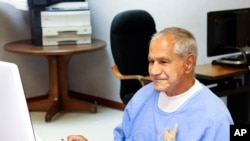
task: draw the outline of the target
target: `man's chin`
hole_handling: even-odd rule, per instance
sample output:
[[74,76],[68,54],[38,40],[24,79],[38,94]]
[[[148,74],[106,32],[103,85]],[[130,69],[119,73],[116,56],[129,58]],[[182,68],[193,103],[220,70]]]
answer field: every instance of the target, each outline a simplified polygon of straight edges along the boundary
[[154,89],[157,91],[165,91],[166,89],[166,85],[160,84],[154,84]]

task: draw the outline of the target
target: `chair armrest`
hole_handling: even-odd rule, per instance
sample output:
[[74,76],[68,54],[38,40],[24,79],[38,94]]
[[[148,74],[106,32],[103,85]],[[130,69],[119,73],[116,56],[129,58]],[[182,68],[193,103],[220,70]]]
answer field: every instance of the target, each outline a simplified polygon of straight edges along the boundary
[[149,76],[135,75],[125,75],[121,74],[121,73],[118,68],[117,65],[113,65],[112,68],[113,74],[118,78],[121,80],[129,80],[134,79],[138,80],[141,84],[143,86],[151,82],[151,78]]
[[121,74],[121,73],[118,68],[117,65],[113,65],[112,68],[113,74],[118,78],[121,80],[130,80],[134,79],[138,80],[141,84],[143,86],[149,82],[150,81],[151,81],[149,76],[135,75],[125,75]]
[[141,86],[143,86],[153,81],[151,80],[150,76],[144,76],[140,79],[141,83],[143,83],[143,85]]
[[113,74],[118,78],[122,80],[136,79],[139,80],[144,76],[140,75],[125,75],[121,74],[117,66],[118,65],[113,65],[112,68]]

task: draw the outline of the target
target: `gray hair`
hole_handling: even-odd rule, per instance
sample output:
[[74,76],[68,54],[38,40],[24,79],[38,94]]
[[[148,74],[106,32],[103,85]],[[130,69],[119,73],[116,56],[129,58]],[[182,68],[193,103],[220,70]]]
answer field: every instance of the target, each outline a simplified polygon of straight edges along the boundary
[[168,35],[173,35],[174,39],[174,52],[178,55],[182,57],[185,57],[189,55],[189,54],[193,54],[195,57],[196,60],[197,56],[197,45],[196,40],[192,33],[185,29],[177,27],[168,27],[170,28],[166,28],[159,32],[153,35],[151,42],[160,37]]

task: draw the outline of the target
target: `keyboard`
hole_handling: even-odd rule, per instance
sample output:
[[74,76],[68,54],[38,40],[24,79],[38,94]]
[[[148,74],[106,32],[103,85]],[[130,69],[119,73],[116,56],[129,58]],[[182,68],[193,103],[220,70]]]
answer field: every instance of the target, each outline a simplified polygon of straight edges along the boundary
[[237,55],[233,56],[225,57],[215,60],[212,61],[212,64],[217,65],[230,66],[234,67],[238,67],[243,68],[248,67],[247,62],[244,57],[243,55]]
[[245,59],[243,55],[236,55],[234,56],[224,57],[219,60],[222,60],[235,61],[243,61]]

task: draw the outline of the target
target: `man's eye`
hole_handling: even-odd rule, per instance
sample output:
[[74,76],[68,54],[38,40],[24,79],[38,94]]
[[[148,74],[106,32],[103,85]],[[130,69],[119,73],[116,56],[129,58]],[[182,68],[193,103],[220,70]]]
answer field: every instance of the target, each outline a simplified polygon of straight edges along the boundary
[[167,60],[166,60],[161,60],[160,63],[163,64],[167,64],[171,62]]
[[166,61],[160,61],[160,63],[164,64],[168,62]]

